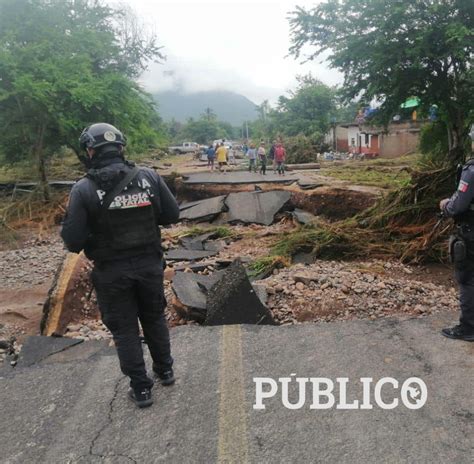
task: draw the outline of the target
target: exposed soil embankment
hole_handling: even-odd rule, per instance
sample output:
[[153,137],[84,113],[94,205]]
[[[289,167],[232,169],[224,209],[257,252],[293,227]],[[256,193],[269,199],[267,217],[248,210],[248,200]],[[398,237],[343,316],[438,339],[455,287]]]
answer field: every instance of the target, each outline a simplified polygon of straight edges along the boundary
[[291,192],[290,206],[304,210],[316,215],[321,215],[331,220],[336,220],[350,217],[374,205],[380,195],[376,189],[338,186],[334,187],[325,185],[309,190],[303,190],[292,185],[284,186],[277,184],[246,185],[216,184],[200,185],[186,184],[178,180],[175,183],[179,199],[190,201],[205,199],[237,192],[261,190],[265,191],[272,190],[283,190]]

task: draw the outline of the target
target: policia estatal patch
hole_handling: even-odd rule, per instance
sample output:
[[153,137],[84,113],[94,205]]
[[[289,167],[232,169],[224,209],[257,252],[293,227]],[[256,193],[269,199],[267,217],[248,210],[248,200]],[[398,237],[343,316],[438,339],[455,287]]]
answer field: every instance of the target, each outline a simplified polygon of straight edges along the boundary
[[121,209],[136,208],[151,206],[152,204],[148,192],[144,191],[144,192],[133,193],[129,194],[123,194],[115,196],[114,200],[113,200],[108,209],[111,210]]

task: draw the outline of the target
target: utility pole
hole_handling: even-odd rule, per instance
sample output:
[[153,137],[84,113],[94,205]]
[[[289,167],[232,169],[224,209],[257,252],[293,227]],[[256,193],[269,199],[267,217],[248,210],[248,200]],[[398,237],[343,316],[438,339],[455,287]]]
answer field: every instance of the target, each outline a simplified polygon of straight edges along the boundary
[[246,129],[246,135],[247,141],[249,137],[248,128],[248,123],[249,122],[245,121]]

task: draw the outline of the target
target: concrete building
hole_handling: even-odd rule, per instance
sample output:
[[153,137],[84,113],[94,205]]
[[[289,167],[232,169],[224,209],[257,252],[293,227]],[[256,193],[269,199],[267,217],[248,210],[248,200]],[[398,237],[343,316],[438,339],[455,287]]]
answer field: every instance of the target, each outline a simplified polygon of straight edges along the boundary
[[[421,128],[425,122],[423,121],[404,121],[390,123],[387,128],[365,124],[352,123],[339,125],[331,129],[331,134],[330,138],[331,144],[338,151],[347,151],[352,153],[367,154],[376,154],[382,157],[397,157],[416,152],[418,148],[419,138]],[[333,143],[335,134],[336,144]]]

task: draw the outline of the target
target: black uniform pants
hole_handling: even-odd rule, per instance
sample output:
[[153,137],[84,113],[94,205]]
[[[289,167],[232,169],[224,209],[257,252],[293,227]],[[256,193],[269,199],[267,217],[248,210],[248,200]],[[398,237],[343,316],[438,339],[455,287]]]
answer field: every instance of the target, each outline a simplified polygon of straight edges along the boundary
[[131,378],[130,384],[132,388],[137,389],[153,386],[153,382],[147,375],[139,332],[139,320],[153,360],[153,368],[158,374],[170,369],[173,363],[170,350],[170,338],[164,311],[166,304],[163,285],[163,262],[159,256],[144,256],[104,263],[95,266],[91,276],[97,295],[99,308],[102,316],[102,320],[113,336],[119,359],[122,372]]
[[456,280],[459,286],[459,298],[461,314],[460,321],[461,325],[474,333],[474,260],[469,259],[461,264],[455,265],[455,274]]

